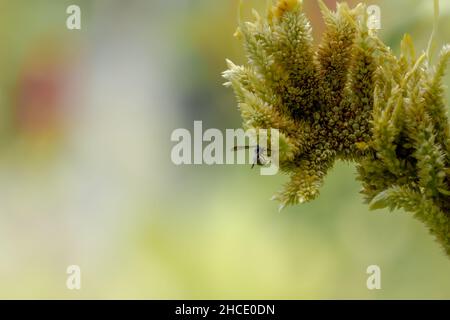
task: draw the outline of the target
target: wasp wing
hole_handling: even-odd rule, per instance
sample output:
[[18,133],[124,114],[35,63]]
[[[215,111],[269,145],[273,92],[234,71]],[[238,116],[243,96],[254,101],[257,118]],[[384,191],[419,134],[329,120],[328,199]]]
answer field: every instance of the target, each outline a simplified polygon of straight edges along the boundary
[[232,151],[247,150],[252,148],[256,148],[256,146],[235,146],[231,149]]

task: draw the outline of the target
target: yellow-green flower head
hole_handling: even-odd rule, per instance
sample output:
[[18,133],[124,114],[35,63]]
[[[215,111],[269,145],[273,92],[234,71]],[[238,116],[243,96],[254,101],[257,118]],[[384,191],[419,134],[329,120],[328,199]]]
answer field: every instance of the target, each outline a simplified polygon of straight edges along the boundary
[[363,186],[362,192],[372,208],[400,208],[414,212],[416,217],[425,223],[450,256],[450,128],[442,81],[450,56],[450,46],[443,47],[437,67],[430,66],[426,53],[417,58],[410,36],[406,36],[402,42],[400,57],[396,57],[386,45],[374,35],[370,35],[366,27],[365,7],[361,4],[352,9],[345,3],[338,3],[336,12],[332,12],[319,0],[326,27],[320,46],[314,46],[311,27],[299,0],[278,0],[269,10],[266,20],[255,13],[255,22],[240,23],[237,35],[243,40],[248,62],[247,66],[238,66],[228,61],[229,70],[223,73],[228,85],[234,89],[245,128],[265,129],[276,128],[280,133],[279,163],[281,171],[290,175],[290,180],[275,197],[284,206],[307,202],[317,198],[325,176],[336,160],[357,161],[358,177]]

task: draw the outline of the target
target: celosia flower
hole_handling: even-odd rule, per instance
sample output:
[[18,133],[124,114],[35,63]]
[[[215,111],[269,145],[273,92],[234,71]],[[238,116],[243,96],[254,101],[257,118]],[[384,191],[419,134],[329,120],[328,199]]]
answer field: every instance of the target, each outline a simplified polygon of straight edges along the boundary
[[430,66],[429,51],[417,57],[411,39],[407,34],[402,41],[400,57],[396,57],[371,30],[367,29],[366,8],[361,4],[351,10],[346,3],[339,3],[334,13],[321,3],[326,29],[319,47],[313,45],[311,27],[299,0],[279,0],[268,11],[267,18],[262,18],[255,12],[255,22],[241,23],[238,30],[244,44],[248,65],[239,67],[228,60],[228,69],[223,75],[235,91],[245,127],[258,129],[277,128],[280,132],[280,169],[292,178],[274,198],[281,202],[281,207],[310,201],[317,197],[325,176],[336,160],[353,161],[357,162],[358,178],[363,184],[362,192],[372,209],[387,207],[391,209],[401,208],[414,213],[416,217],[425,223],[450,257],[450,132],[442,80],[450,53],[450,46],[444,46],[436,67]]

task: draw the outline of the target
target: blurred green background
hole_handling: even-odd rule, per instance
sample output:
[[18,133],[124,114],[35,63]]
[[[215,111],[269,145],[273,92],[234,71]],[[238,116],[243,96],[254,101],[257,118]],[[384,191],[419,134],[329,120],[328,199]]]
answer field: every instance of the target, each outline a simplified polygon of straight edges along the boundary
[[[241,44],[232,36],[236,28],[238,1],[178,0],[71,0],[0,0],[0,298],[50,298],[241,299],[335,299],[450,298],[450,262],[420,223],[404,212],[370,211],[362,202],[353,164],[339,163],[327,178],[320,198],[313,203],[289,208],[280,213],[270,198],[287,177],[265,177],[246,166],[174,166],[170,159],[170,133],[177,128],[192,129],[194,120],[202,120],[204,128],[239,128],[240,119],[233,93],[222,86],[220,74],[225,68],[225,57],[241,64],[245,61]],[[403,32],[412,34],[419,50],[424,49],[433,25],[433,3],[425,0],[366,1],[380,6],[382,14],[381,38],[397,52]],[[450,1],[441,1],[441,15],[437,43],[450,42]],[[77,3],[82,9],[82,31],[66,30],[66,7]],[[82,273],[82,290],[69,291],[66,287],[66,267],[73,264],[80,265]],[[380,265],[382,273],[382,290],[369,291],[366,287],[366,268],[373,264]],[[323,27],[316,0],[304,0],[318,40]],[[244,1],[244,15],[250,18],[250,7],[265,10],[265,0]]]

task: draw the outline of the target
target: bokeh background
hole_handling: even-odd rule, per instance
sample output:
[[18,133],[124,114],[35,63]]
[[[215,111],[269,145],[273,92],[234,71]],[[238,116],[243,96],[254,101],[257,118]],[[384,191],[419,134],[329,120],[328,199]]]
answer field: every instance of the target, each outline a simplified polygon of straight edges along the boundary
[[[362,202],[353,164],[338,163],[327,179],[320,198],[313,203],[289,208],[280,213],[269,199],[287,178],[282,176],[264,177],[247,166],[174,166],[170,159],[170,133],[177,128],[192,129],[194,120],[202,120],[204,128],[239,128],[240,120],[232,91],[221,86],[226,57],[243,64],[242,44],[232,36],[236,28],[238,1],[180,0],[0,0],[0,298],[206,299],[244,298],[263,299],[337,299],[450,298],[450,262],[420,223],[404,212],[370,211]],[[424,49],[433,25],[433,3],[425,0],[367,1],[381,6],[382,15],[381,37],[397,52],[402,33],[411,33],[419,50]],[[450,41],[450,1],[442,0],[438,45]],[[82,31],[66,30],[66,7],[75,3],[82,8]],[[382,272],[382,290],[369,291],[366,287],[366,267],[373,264],[380,265]],[[66,267],[73,264],[80,265],[82,273],[82,290],[69,291],[66,287]],[[316,0],[304,0],[318,40],[323,26]],[[266,0],[244,1],[243,15],[250,18],[251,6],[264,11]]]

